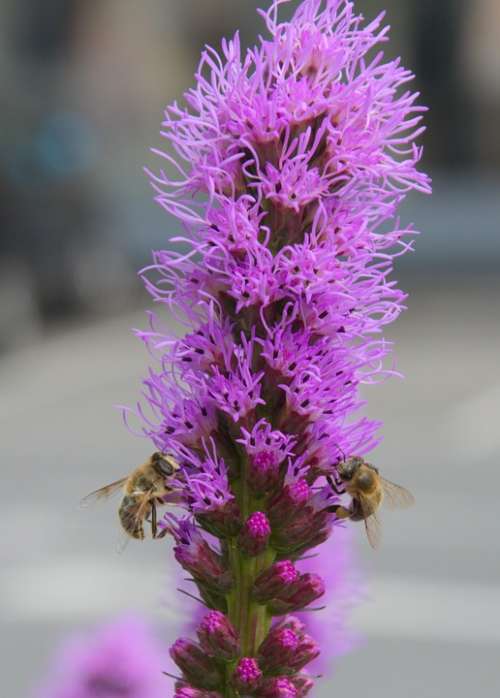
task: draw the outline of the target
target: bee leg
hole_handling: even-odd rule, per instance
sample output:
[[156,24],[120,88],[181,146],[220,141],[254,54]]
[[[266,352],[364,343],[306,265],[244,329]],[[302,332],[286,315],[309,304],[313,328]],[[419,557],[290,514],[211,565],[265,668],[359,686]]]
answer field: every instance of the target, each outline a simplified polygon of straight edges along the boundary
[[346,519],[351,518],[351,511],[342,506],[338,505],[333,505],[326,510],[329,512],[334,513],[337,519]]
[[346,490],[345,489],[341,484],[337,483],[333,477],[331,476],[327,476],[327,481],[334,493],[338,495],[344,494]]
[[156,502],[153,500],[151,503],[151,522],[152,536],[154,540],[157,536],[157,515]]

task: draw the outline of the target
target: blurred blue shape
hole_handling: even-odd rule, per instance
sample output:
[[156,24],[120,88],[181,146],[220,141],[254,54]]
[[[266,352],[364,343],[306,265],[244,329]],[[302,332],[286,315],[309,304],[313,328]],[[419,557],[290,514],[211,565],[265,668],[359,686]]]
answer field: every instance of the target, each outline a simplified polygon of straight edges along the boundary
[[48,116],[42,123],[34,141],[34,148],[40,163],[47,174],[62,177],[79,174],[91,168],[95,160],[96,149],[93,132],[88,122],[82,115],[75,112],[56,111]]

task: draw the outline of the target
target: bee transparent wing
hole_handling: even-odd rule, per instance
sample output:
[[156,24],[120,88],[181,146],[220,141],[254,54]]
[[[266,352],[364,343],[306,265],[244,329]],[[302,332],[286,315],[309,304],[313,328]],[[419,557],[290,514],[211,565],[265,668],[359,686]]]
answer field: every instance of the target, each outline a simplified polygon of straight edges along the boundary
[[382,531],[380,522],[376,515],[374,513],[365,520],[365,528],[370,546],[374,549],[378,549],[380,546],[382,536],[381,535]]
[[382,532],[381,524],[375,512],[372,513],[362,498],[359,498],[359,502],[363,513],[366,533],[370,545],[374,550],[380,547]]
[[414,496],[406,489],[381,477],[382,486],[384,493],[384,502],[388,509],[405,509],[411,507],[415,502]]
[[81,501],[81,506],[86,506],[95,501],[98,501],[102,499],[107,499],[115,493],[122,489],[128,478],[126,477],[119,480],[101,488],[92,492],[85,497]]
[[119,538],[116,543],[115,550],[116,548],[116,553],[121,555],[124,552],[128,545],[131,539],[128,535],[124,534],[122,534]]

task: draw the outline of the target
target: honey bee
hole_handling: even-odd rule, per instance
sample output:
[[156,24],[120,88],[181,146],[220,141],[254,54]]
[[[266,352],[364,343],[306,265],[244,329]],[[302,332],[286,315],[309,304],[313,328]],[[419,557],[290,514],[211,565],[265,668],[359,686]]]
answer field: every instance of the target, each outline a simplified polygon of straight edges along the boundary
[[121,488],[124,492],[118,511],[120,522],[123,529],[128,536],[134,539],[143,540],[145,536],[144,527],[144,522],[150,518],[153,539],[158,537],[157,518],[157,506],[162,503],[165,496],[173,492],[172,488],[168,486],[167,482],[179,469],[179,465],[172,457],[156,451],[146,462],[139,466],[128,476],[90,493],[83,501],[83,504],[93,499],[102,499],[107,498]]
[[328,482],[336,494],[348,493],[352,498],[351,505],[347,508],[337,504],[329,510],[334,512],[338,518],[364,522],[369,543],[373,548],[377,548],[380,542],[381,527],[377,512],[383,501],[390,509],[406,508],[414,504],[414,497],[409,491],[383,478],[376,467],[366,462],[360,457],[351,457],[337,465],[340,483],[329,477]]

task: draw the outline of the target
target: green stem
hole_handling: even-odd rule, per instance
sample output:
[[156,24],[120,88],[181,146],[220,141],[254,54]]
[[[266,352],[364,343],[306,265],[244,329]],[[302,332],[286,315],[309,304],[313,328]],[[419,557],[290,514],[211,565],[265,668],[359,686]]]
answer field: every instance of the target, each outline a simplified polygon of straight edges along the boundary
[[[269,630],[272,619],[265,605],[258,604],[252,597],[252,590],[256,577],[273,563],[277,555],[270,547],[256,557],[248,557],[238,547],[237,538],[232,538],[228,543],[228,559],[234,582],[233,588],[227,596],[228,615],[230,620],[239,634],[241,645],[241,657],[249,657],[256,656],[259,647]],[[237,498],[243,520],[247,519],[250,514],[261,509],[262,504],[253,497],[246,483],[246,465],[242,469],[242,478],[232,486]],[[227,666],[225,698],[236,698],[238,694],[232,688],[230,680],[237,661]]]

